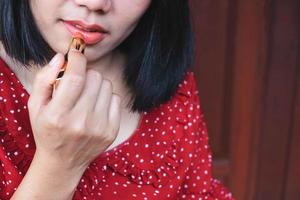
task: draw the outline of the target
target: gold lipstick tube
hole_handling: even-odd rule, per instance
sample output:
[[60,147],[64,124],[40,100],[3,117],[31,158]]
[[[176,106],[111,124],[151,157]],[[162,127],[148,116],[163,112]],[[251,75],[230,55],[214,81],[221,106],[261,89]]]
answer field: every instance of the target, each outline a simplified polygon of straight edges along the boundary
[[62,67],[53,85],[53,90],[52,94],[54,93],[58,86],[60,81],[62,78],[67,67],[68,61],[68,54],[71,49],[75,49],[82,53],[84,53],[85,48],[85,44],[84,40],[83,40],[81,35],[78,35],[73,38],[70,44],[67,52],[64,57],[65,59],[64,65]]

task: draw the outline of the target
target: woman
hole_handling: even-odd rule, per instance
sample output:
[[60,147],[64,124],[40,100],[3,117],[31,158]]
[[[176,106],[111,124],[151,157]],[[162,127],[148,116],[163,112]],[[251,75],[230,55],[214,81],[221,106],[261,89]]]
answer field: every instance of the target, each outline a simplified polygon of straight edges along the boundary
[[[211,154],[209,148],[206,127],[200,107],[193,73],[189,69],[192,52],[192,37],[189,18],[188,2],[184,0],[15,0],[6,1],[0,0],[1,16],[0,33],[1,47],[0,74],[1,88],[0,92],[1,108],[0,128],[1,132],[0,171],[0,199],[165,199],[232,199],[231,194],[217,181],[211,178]],[[64,56],[71,40],[79,32],[86,44],[84,54],[72,48],[68,54],[67,69],[54,95],[52,95],[53,85],[60,70],[64,63]]]

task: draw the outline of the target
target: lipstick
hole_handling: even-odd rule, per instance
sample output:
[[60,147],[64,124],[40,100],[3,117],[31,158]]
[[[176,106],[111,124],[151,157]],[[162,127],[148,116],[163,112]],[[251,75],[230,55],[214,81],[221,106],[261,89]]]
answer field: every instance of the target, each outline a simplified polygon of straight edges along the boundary
[[58,86],[60,81],[62,78],[67,67],[68,61],[68,56],[69,52],[71,49],[75,49],[84,54],[85,47],[85,43],[82,35],[78,33],[78,35],[77,33],[73,39],[72,37],[72,40],[70,44],[67,52],[64,56],[65,61],[53,85],[53,90],[52,95],[55,92]]

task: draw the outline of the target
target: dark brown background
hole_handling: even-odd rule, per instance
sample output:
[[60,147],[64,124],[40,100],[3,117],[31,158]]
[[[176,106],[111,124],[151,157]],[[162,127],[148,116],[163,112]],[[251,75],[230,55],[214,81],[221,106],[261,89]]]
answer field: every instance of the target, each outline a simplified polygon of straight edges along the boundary
[[209,129],[210,141],[214,155],[214,175],[223,181],[226,186],[231,190],[237,200],[300,200],[300,194],[300,69],[300,0],[191,0],[196,38],[196,55],[195,68],[202,105]]

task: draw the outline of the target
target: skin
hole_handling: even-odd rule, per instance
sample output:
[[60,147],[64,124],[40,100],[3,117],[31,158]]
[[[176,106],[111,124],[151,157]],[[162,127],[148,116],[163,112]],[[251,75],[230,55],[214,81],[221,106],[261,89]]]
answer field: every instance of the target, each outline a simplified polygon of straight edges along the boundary
[[[31,0],[30,5],[39,30],[45,39],[54,51],[59,52],[47,66],[33,66],[31,71],[22,71],[12,67],[17,65],[1,49],[1,56],[12,68],[30,94],[28,105],[31,124],[37,149],[34,159],[28,171],[14,195],[12,199],[71,199],[75,188],[86,168],[98,155],[108,149],[113,143],[118,144],[133,132],[138,122],[138,115],[130,115],[129,111],[121,108],[126,104],[125,97],[129,94],[121,77],[121,71],[126,59],[116,48],[134,29],[142,16],[150,5],[152,0]],[[71,40],[71,36],[60,20],[81,20],[86,22],[99,24],[110,32],[101,43],[87,46],[84,55],[74,49],[70,51],[67,69],[54,96],[51,98],[52,85],[64,61],[63,56],[67,49]],[[41,169],[47,173],[40,174]],[[122,134],[118,134],[121,129]]]

